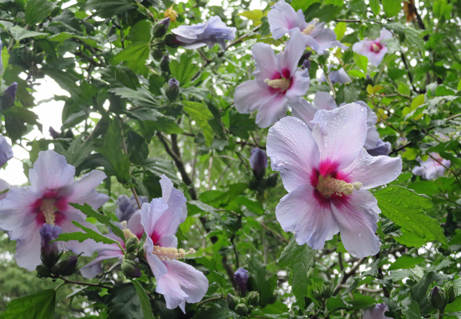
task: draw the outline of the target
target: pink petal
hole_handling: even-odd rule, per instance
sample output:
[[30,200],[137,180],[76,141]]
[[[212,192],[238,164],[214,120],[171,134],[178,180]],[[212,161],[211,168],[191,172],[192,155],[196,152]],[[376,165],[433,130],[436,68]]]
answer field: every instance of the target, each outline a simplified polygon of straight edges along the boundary
[[292,115],[297,118],[302,120],[308,127],[311,131],[313,127],[313,126],[310,122],[312,121],[317,110],[315,109],[313,105],[302,98],[301,98],[295,103],[290,102],[290,106],[292,107]]
[[152,272],[158,281],[159,281],[161,277],[165,275],[168,271],[166,266],[163,261],[160,260],[158,256],[157,256],[152,253],[154,249],[154,244],[151,238],[147,236],[146,241],[146,242],[144,246],[146,253],[146,259],[150,267]]
[[75,167],[71,165],[67,164],[65,157],[51,150],[50,150],[40,152],[38,158],[29,172],[29,178],[31,185],[31,190],[39,196],[46,190],[51,190],[61,188],[74,182]]
[[346,51],[347,47],[347,46],[343,45],[341,42],[336,39],[336,35],[334,31],[328,28],[323,28],[318,34],[314,36],[314,38],[317,42],[319,46],[317,50],[315,51],[320,54],[324,54],[326,49],[328,49],[337,46]]
[[101,184],[102,181],[106,178],[106,174],[103,172],[98,170],[94,170],[88,174],[84,175],[81,179],[75,182],[72,187],[73,193],[67,198],[68,202],[73,203],[84,204],[88,204],[94,208],[92,209],[97,209],[109,200],[109,196],[102,194],[98,193],[94,188]]
[[196,303],[202,300],[208,289],[208,281],[204,274],[186,263],[175,260],[169,260],[164,262],[168,270],[168,272],[159,279],[156,289],[156,292],[164,295],[166,303],[168,309],[173,309],[179,306],[185,314],[185,303]]
[[286,117],[274,125],[269,131],[267,139],[267,153],[271,160],[272,169],[280,172],[284,185],[285,189],[289,192],[310,182],[310,175],[313,167],[318,166],[319,153],[318,148],[307,126],[299,119],[292,117]]
[[6,198],[0,201],[0,228],[6,230],[14,230],[28,225],[31,223],[36,221],[37,214],[33,210],[33,204],[38,199],[28,186],[21,188],[16,188],[12,189],[6,194]]
[[254,75],[259,79],[263,80],[268,79],[272,79],[279,74],[279,64],[274,52],[272,48],[269,44],[261,43],[256,43],[251,49],[253,57],[255,60],[257,69]]
[[[140,239],[144,233],[144,228],[141,222],[141,214],[139,210],[137,210],[128,221],[126,227],[135,235]],[[148,205],[146,202],[144,205]]]
[[40,256],[41,252],[41,237],[39,231],[42,225],[33,222],[28,225],[22,228],[16,228],[10,232],[10,239],[17,241],[15,258],[17,265],[30,271],[34,271],[36,267],[42,263]]
[[168,206],[168,210],[175,214],[177,214],[179,218],[181,224],[187,217],[187,212],[186,199],[183,193],[174,187],[172,182],[169,178],[162,174],[160,181],[161,186],[162,190],[162,197]]
[[350,165],[362,149],[365,141],[367,131],[366,120],[367,113],[364,107],[355,103],[351,103],[330,111],[322,110],[316,112],[313,123],[315,124],[312,134],[319,148],[321,162],[329,162],[339,164],[339,168],[344,168]]
[[327,92],[320,92],[320,91],[315,94],[314,98],[313,103],[316,109],[320,109],[331,110],[338,108],[338,107],[335,101],[331,95]]
[[286,91],[286,96],[290,101],[293,100],[297,101],[299,97],[305,95],[309,87],[310,81],[309,74],[309,70],[305,69],[307,70],[296,70],[292,78],[292,84],[290,88]]
[[315,188],[307,183],[283,197],[277,206],[276,211],[276,216],[281,225],[282,229],[286,232],[291,232],[295,234],[297,242],[301,245],[306,243],[314,249],[323,249],[326,240],[331,239],[338,231],[338,227],[332,215],[330,205],[325,205],[324,203],[320,203],[314,195]]
[[292,7],[283,0],[280,0],[274,5],[267,15],[271,33],[274,39],[278,39],[285,35],[289,30],[296,27],[300,27],[299,22],[300,21],[304,21],[304,16],[299,20],[299,16]]
[[369,51],[368,52],[366,51],[363,53],[362,54],[368,57],[369,62],[375,66],[379,66],[388,50],[387,47],[383,47],[380,51],[380,52],[377,53]]
[[378,218],[380,211],[378,207],[376,198],[367,190],[354,191],[355,192],[347,197],[347,202],[342,202],[338,205],[332,204],[331,207],[334,217],[338,224],[342,241],[346,250],[354,257],[361,258],[377,254],[380,249],[380,243],[378,238],[375,234]]
[[380,32],[380,35],[378,39],[376,40],[380,40],[391,39],[393,36],[391,32],[384,28],[382,28]]
[[279,94],[274,96],[259,108],[258,113],[256,117],[256,123],[259,127],[264,128],[270,126],[280,119],[285,116],[288,109],[287,104],[287,99],[284,94]]
[[351,182],[358,182],[362,183],[363,188],[368,189],[387,184],[393,181],[401,174],[402,168],[402,158],[383,156],[370,156],[363,148],[353,162],[348,167],[341,171],[344,174],[348,175]]
[[140,214],[141,214],[141,223],[144,228],[144,230],[149,238],[155,238],[153,244],[157,244],[157,240],[161,238],[160,233],[164,230],[157,228],[157,223],[164,213],[167,210],[168,206],[162,198],[157,198],[152,200],[150,204],[143,204]]
[[298,67],[298,63],[305,50],[306,45],[306,41],[303,34],[298,29],[294,29],[291,33],[291,37],[286,44],[284,51],[277,55],[277,60],[279,61],[280,69],[283,74],[287,69],[292,77],[293,76]]
[[265,104],[269,100],[275,96],[274,94],[270,92],[269,88],[264,82],[257,80],[250,80],[244,82],[238,86],[235,90],[234,95],[234,105],[239,113],[249,113],[258,110],[260,106]]
[[123,256],[123,252],[120,249],[116,244],[106,245],[108,244],[102,244],[97,250],[99,255],[92,261],[84,266],[80,268],[80,271],[83,276],[84,277],[89,279],[93,278],[101,272],[101,262],[108,259],[119,258],[120,263]]

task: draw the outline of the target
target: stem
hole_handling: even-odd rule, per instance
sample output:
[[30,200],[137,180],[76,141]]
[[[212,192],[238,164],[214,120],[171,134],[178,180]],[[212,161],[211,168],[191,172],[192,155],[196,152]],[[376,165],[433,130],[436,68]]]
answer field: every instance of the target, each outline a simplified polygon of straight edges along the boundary
[[[94,287],[98,287],[107,289],[111,289],[112,287],[100,284],[88,283],[76,281],[70,280],[61,276],[58,278],[64,281],[64,284],[74,284],[87,286]],[[59,288],[61,285],[57,287]]]
[[443,311],[439,311],[438,315],[438,319],[442,319],[443,317]]
[[214,297],[204,300],[203,300],[198,303],[197,302],[197,306],[199,306],[205,303],[215,300],[226,299],[225,297],[220,296],[218,297]]

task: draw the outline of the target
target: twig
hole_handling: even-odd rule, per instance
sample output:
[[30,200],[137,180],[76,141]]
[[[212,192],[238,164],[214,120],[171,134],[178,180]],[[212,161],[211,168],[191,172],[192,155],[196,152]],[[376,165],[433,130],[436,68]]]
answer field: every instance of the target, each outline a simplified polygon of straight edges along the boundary
[[269,231],[283,241],[287,243],[289,243],[289,240],[285,238],[275,231],[270,228],[262,222],[259,224],[265,229]]
[[218,297],[214,297],[204,300],[201,301],[197,303],[197,306],[200,306],[205,303],[216,300],[225,299],[227,298],[220,296]]
[[89,286],[94,287],[98,287],[107,289],[111,289],[113,287],[102,285],[103,284],[98,284],[82,282],[70,280],[61,276],[58,278],[62,280],[66,283],[64,284],[73,284]]
[[341,288],[341,284],[342,286],[347,280],[349,278],[355,274],[359,267],[366,259],[364,258],[362,258],[353,266],[349,272],[344,274],[337,286],[335,288],[333,292],[333,296],[336,296],[339,292]]

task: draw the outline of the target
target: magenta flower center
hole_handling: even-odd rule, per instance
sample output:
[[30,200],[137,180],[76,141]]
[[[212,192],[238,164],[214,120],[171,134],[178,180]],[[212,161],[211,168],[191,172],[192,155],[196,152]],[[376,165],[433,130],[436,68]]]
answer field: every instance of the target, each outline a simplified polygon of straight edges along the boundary
[[47,191],[41,199],[37,199],[32,206],[32,210],[37,214],[36,218],[38,222],[43,224],[45,223],[53,226],[57,224],[59,225],[64,216],[62,213],[66,210],[67,206],[67,200],[61,197],[54,191]]
[[188,254],[194,254],[195,250],[191,248],[187,253],[184,249],[180,249],[169,247],[160,247],[162,246],[155,245],[152,254],[156,255],[159,259],[163,261],[172,260],[183,259]]
[[282,73],[277,72],[275,75],[273,75],[271,79],[265,79],[265,82],[270,88],[271,93],[273,91],[277,92],[282,93],[286,92],[292,85],[291,73],[289,69],[284,69],[283,68]]
[[383,46],[378,42],[373,42],[375,43],[372,43],[371,47],[371,51],[376,52],[374,53],[379,53],[381,50]]
[[344,180],[333,178],[329,176],[325,178],[320,175],[316,189],[321,192],[325,197],[330,198],[334,194],[340,197],[350,195],[352,194],[354,190],[359,190],[362,186],[361,182],[348,183]]

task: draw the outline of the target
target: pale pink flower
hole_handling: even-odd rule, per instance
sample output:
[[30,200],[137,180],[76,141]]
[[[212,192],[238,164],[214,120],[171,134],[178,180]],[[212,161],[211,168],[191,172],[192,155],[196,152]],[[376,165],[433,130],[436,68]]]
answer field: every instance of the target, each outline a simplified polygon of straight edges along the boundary
[[13,151],[11,146],[8,142],[3,135],[0,135],[0,167],[3,167],[6,163],[9,160],[14,156]]
[[451,160],[445,160],[437,153],[432,152],[426,161],[422,161],[419,157],[417,160],[420,164],[420,166],[414,168],[412,171],[413,174],[418,175],[428,180],[432,180],[444,176],[446,169],[445,167],[449,168],[451,164]]
[[304,41],[305,45],[311,47],[312,49],[320,54],[324,54],[325,50],[332,47],[337,46],[343,49],[347,49],[347,46],[343,45],[336,39],[336,35],[334,31],[325,27],[325,23],[315,19],[307,23],[301,9],[296,12],[291,5],[287,4],[284,0],[280,0],[272,7],[267,16],[271,32],[274,39],[278,39],[289,33],[292,37],[294,30],[300,31]]
[[261,43],[255,44],[252,48],[252,53],[256,63],[255,79],[244,82],[236,88],[234,96],[234,101],[236,109],[241,113],[247,113],[258,111],[256,118],[256,123],[261,127],[269,127],[282,117],[286,116],[289,103],[297,101],[299,97],[305,94],[309,86],[310,80],[308,70],[302,70],[297,67],[305,48],[304,41],[299,31],[293,32],[292,37],[287,44],[284,51],[276,55],[269,44]]
[[[51,150],[39,152],[38,158],[33,167],[29,172],[29,178],[31,186],[9,189],[6,198],[0,201],[0,228],[9,231],[10,240],[17,240],[16,254],[15,258],[18,265],[29,270],[34,270],[36,266],[41,264],[40,255],[41,240],[40,231],[44,223],[61,227],[63,233],[82,231],[71,222],[76,221],[84,226],[97,231],[96,227],[85,220],[86,215],[68,204],[70,203],[87,204],[96,209],[103,205],[109,199],[107,195],[97,193],[94,188],[100,184],[106,176],[102,171],[95,171],[83,176],[79,181],[74,181],[75,167],[66,163],[65,157]],[[90,256],[94,251],[95,243],[92,239],[80,243],[74,240],[60,244],[65,247],[77,254],[83,253],[84,256]]]
[[391,317],[388,317],[383,314],[388,311],[389,311],[389,309],[387,305],[383,303],[384,304],[377,304],[375,307],[365,310],[363,315],[363,319],[391,319]]
[[367,38],[354,44],[353,47],[353,51],[359,54],[366,56],[372,65],[379,66],[384,56],[388,51],[386,45],[382,40],[391,39],[393,34],[387,30],[383,28],[380,32],[380,37],[374,40],[371,40]]
[[271,160],[272,170],[279,171],[288,194],[282,198],[276,209],[276,216],[285,232],[294,232],[298,244],[306,244],[315,249],[323,249],[326,240],[332,239],[334,234],[340,232],[344,247],[355,257],[363,257],[373,255],[379,252],[380,241],[375,234],[380,211],[376,199],[368,189],[389,183],[400,175],[402,167],[401,159],[384,156],[371,157],[363,147],[367,134],[367,112],[365,107],[352,103],[330,111],[320,109],[314,116],[312,133],[303,121],[293,117],[288,117],[281,120],[269,130],[267,142],[267,153]]

